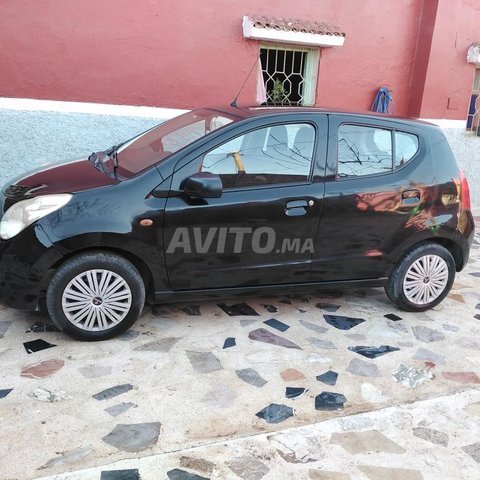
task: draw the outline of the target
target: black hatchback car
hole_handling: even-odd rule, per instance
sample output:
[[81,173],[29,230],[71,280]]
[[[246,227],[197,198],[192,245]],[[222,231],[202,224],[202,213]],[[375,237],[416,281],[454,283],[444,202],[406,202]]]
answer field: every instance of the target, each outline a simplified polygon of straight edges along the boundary
[[467,181],[458,168],[446,138],[438,127],[424,122],[377,115],[347,113],[317,109],[267,108],[199,109],[174,118],[118,146],[91,155],[88,159],[60,164],[32,172],[4,188],[0,197],[0,299],[10,306],[26,309],[47,309],[55,325],[77,339],[98,340],[110,338],[129,328],[140,315],[145,302],[158,303],[272,292],[353,286],[384,286],[388,297],[402,309],[421,312],[438,304],[448,294],[456,273],[466,265],[474,231]]

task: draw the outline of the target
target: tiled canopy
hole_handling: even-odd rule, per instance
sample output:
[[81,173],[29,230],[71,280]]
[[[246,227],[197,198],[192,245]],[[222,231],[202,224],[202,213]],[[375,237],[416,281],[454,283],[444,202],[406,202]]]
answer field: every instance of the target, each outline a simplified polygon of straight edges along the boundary
[[297,19],[277,18],[253,15],[253,16],[243,16],[243,29],[244,37],[254,39],[306,45],[327,46],[342,46],[347,34],[338,27],[328,23]]

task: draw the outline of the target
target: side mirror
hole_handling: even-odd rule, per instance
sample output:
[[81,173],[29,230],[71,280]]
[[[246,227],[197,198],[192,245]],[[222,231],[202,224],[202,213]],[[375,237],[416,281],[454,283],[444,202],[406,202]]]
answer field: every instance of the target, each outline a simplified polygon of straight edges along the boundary
[[222,196],[223,190],[222,181],[218,175],[207,172],[200,172],[202,173],[197,173],[191,176],[185,181],[184,188],[184,192],[187,196],[202,198],[218,198]]

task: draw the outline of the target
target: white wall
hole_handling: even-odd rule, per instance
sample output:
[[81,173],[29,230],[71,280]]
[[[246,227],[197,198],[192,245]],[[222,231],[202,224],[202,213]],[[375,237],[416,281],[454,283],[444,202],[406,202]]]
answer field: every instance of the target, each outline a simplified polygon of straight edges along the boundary
[[86,158],[94,151],[101,150],[128,139],[182,112],[181,110],[107,105],[0,98],[0,186],[15,177],[34,167],[47,163],[76,158]]
[[429,119],[429,121],[438,125],[442,128],[447,138],[459,165],[465,173],[469,182],[471,196],[472,206],[476,214],[480,214],[480,136],[476,136],[471,132],[465,130],[466,121]]

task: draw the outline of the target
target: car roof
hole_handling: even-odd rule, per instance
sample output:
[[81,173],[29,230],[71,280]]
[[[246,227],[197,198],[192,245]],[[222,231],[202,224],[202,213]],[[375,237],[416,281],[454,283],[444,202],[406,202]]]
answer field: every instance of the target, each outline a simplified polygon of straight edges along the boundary
[[291,115],[300,113],[305,114],[318,114],[343,115],[364,117],[375,119],[383,120],[387,119],[402,122],[410,122],[425,125],[437,127],[435,124],[412,117],[397,116],[387,113],[383,113],[363,111],[351,111],[342,109],[322,107],[302,107],[280,106],[241,106],[235,107],[229,106],[227,107],[206,107],[221,112],[239,117],[246,118],[256,116],[275,116],[280,114],[285,115]]

